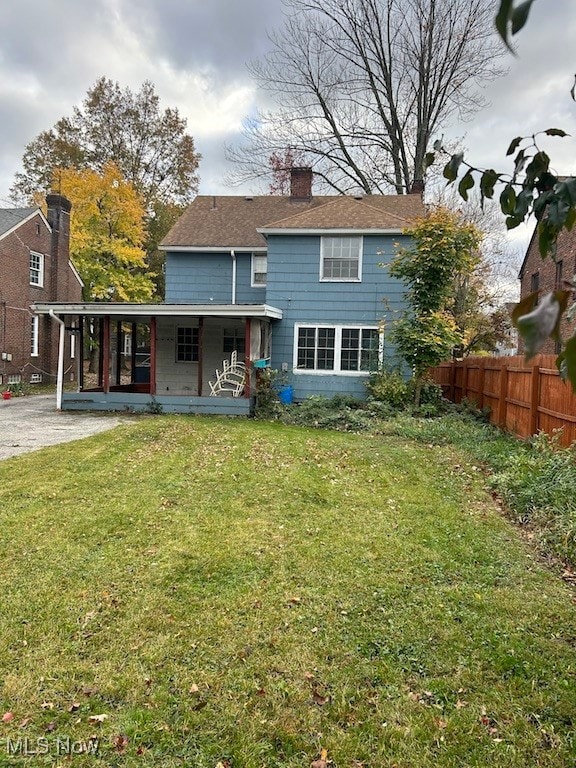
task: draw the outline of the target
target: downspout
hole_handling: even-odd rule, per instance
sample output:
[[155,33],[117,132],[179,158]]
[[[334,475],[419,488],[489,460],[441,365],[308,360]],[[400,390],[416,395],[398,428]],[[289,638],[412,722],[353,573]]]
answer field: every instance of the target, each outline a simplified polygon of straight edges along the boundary
[[236,290],[237,272],[236,257],[235,250],[231,249],[230,253],[232,260],[232,291],[231,304],[234,305],[236,304]]
[[65,331],[65,322],[63,321],[50,308],[49,313],[50,317],[60,325],[59,332],[58,362],[57,373],[56,406],[57,410],[62,410],[62,404],[63,381],[64,359]]

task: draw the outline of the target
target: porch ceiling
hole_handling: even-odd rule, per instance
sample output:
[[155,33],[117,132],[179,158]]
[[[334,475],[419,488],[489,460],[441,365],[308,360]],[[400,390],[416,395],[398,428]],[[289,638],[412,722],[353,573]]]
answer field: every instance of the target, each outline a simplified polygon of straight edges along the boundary
[[37,314],[47,315],[52,312],[57,315],[86,316],[112,316],[121,318],[138,320],[153,317],[214,317],[237,318],[259,318],[282,319],[282,310],[266,304],[158,304],[108,303],[80,303],[36,302],[31,305],[31,310]]

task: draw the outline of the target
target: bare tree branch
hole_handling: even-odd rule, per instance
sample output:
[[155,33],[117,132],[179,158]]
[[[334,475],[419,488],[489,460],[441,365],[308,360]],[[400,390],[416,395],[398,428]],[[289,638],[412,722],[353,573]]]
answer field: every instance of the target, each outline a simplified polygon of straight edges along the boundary
[[272,51],[250,67],[260,86],[270,96],[273,106],[247,127],[242,145],[228,149],[228,156],[236,165],[232,178],[239,182],[261,177],[270,170],[268,162],[272,152],[283,154],[289,146],[310,163],[324,187],[334,190],[371,192],[396,191],[399,195],[410,190],[415,180],[424,179],[425,158],[431,138],[454,113],[466,119],[483,104],[477,86],[501,73],[498,62],[504,51],[492,29],[493,0],[285,0],[287,15],[284,26],[271,37]]

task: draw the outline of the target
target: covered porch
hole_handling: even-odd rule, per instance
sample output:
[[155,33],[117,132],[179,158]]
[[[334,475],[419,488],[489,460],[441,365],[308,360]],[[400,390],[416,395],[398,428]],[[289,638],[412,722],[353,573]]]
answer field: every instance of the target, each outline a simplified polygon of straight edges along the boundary
[[[248,415],[252,409],[256,386],[257,366],[271,357],[271,322],[282,318],[282,310],[266,305],[213,305],[98,303],[65,304],[55,303],[35,303],[31,309],[38,314],[48,315],[60,325],[59,360],[63,360],[66,344],[73,350],[76,370],[71,373],[77,385],[77,392],[64,391],[65,372],[59,364],[57,388],[57,409],[109,410]],[[218,372],[230,365],[230,360],[238,361],[238,370],[242,372],[241,384],[231,389],[214,386]]]

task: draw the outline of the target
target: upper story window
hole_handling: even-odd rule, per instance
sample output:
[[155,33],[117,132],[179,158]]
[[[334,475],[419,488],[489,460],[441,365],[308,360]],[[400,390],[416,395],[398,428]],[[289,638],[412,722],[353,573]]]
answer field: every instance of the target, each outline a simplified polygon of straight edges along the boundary
[[558,289],[562,288],[563,280],[563,262],[564,261],[560,260],[556,262],[555,269],[555,287]]
[[362,242],[362,236],[326,236],[321,239],[321,252],[320,279],[324,281],[333,281],[356,282],[361,280]]
[[260,253],[252,253],[251,282],[252,287],[266,286],[267,280],[267,255]]
[[176,362],[198,362],[199,340],[199,332],[198,327],[177,327],[176,352]]
[[30,254],[29,266],[30,270],[30,276],[29,280],[30,284],[39,287],[43,287],[44,277],[44,255],[31,251]]

